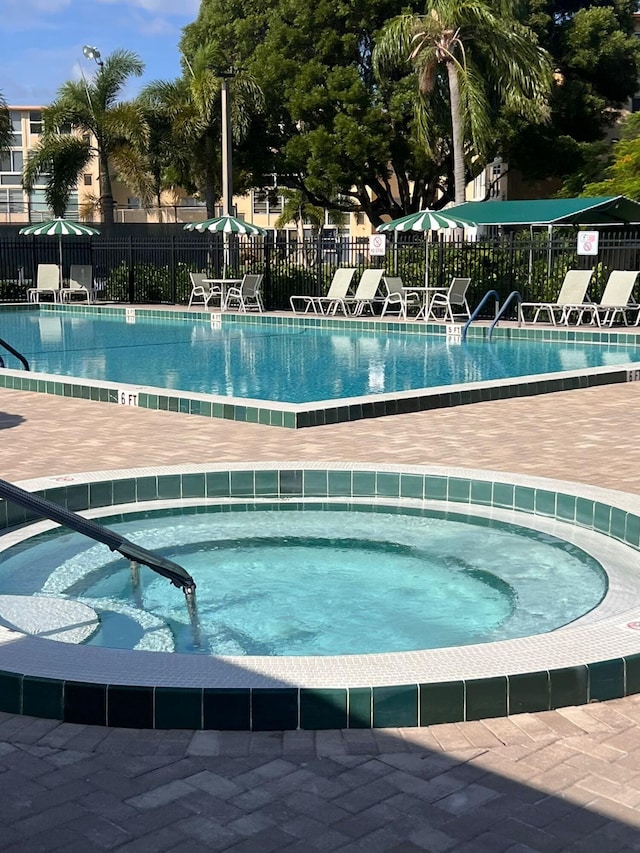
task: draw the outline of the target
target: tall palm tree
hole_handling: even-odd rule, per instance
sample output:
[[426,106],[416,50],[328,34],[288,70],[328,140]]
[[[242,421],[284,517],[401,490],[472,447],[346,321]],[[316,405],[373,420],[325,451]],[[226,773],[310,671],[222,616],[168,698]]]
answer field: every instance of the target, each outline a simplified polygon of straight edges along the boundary
[[[155,82],[146,87],[140,95],[146,103],[153,105],[170,115],[174,134],[174,164],[183,184],[193,186],[205,199],[208,218],[215,216],[215,204],[221,195],[220,162],[222,70],[228,69],[229,64],[213,44],[205,44],[198,47],[191,58],[185,57],[185,75],[174,82]],[[230,120],[234,143],[242,142],[248,132],[253,117],[265,107],[263,93],[251,76],[242,71],[237,71],[230,82]]]
[[403,14],[389,21],[382,30],[373,53],[374,67],[379,77],[410,63],[417,76],[420,96],[417,102],[418,121],[428,147],[435,149],[438,143],[433,137],[433,125],[428,108],[445,96],[449,100],[455,196],[456,204],[465,201],[465,146],[471,143],[475,153],[482,154],[490,140],[495,105],[499,104],[516,113],[537,120],[544,120],[548,116],[547,98],[551,85],[553,67],[550,55],[539,46],[533,32],[515,20],[515,0],[500,0],[499,4],[487,0],[427,0],[426,14]]
[[10,148],[12,135],[12,129],[10,117],[6,101],[2,92],[0,92],[0,152],[6,151]]
[[[71,142],[70,136],[84,141],[89,145],[90,155],[97,156],[99,165],[100,193],[99,203],[103,222],[107,227],[114,222],[114,206],[112,188],[113,169],[117,169],[118,158],[125,156],[128,148],[134,144],[140,145],[147,136],[147,128],[141,109],[134,103],[120,102],[118,99],[129,77],[142,75],[144,66],[139,57],[131,51],[117,50],[107,57],[92,80],[68,81],[62,85],[54,102],[43,112],[44,130],[40,145],[32,154],[25,169],[26,181],[32,181],[39,175],[49,172],[53,165],[62,170],[72,187],[76,184],[80,173],[88,163],[79,156],[80,148]],[[62,184],[62,176],[51,173],[50,186],[53,194],[55,183]],[[72,163],[64,160],[64,152],[74,151],[76,172]],[[71,127],[71,133],[61,132],[66,125]]]

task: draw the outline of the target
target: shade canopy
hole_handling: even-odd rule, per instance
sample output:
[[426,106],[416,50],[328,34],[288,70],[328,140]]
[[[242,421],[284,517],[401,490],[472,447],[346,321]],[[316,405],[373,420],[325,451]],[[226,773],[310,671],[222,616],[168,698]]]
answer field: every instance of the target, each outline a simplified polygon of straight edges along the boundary
[[468,225],[539,226],[561,226],[576,225],[601,226],[640,223],[640,203],[623,196],[606,196],[586,198],[467,202],[449,209],[446,213],[466,221]]
[[100,234],[98,229],[74,221],[61,218],[55,218],[55,219],[39,223],[32,224],[24,227],[19,230],[19,234],[26,235],[67,236],[91,236]]
[[184,226],[184,230],[203,232],[207,231],[221,233],[254,236],[259,235],[266,236],[267,230],[253,224],[229,215],[225,215],[196,223],[189,223]]
[[410,231],[421,232],[450,228],[464,227],[473,224],[466,218],[462,219],[452,214],[451,210],[444,210],[438,212],[426,209],[382,224],[376,230],[380,232],[387,232],[391,231],[406,232]]

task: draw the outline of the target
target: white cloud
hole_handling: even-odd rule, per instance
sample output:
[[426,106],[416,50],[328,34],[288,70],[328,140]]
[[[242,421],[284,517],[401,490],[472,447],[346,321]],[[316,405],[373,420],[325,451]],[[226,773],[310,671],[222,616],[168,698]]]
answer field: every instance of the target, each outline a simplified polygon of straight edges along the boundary
[[174,0],[98,0],[98,2],[105,4],[128,6],[146,11],[155,14],[169,17],[176,16],[182,18],[191,18],[195,19],[199,10],[200,0],[182,0],[178,3]]

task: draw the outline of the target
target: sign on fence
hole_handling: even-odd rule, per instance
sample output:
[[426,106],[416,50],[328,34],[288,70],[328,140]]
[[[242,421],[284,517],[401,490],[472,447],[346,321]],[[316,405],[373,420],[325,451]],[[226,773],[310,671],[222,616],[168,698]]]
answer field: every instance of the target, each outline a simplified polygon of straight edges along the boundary
[[594,256],[598,255],[598,246],[599,232],[595,231],[579,231],[577,238],[577,255]]
[[382,234],[372,234],[369,238],[369,252],[370,256],[384,256],[386,251],[386,235]]

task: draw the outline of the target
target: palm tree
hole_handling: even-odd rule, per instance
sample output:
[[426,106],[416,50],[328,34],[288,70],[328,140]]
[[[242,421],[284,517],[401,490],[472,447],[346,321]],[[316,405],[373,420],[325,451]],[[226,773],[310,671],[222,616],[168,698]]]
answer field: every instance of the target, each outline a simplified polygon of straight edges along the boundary
[[10,117],[6,101],[3,94],[0,91],[0,152],[7,151],[10,147],[12,139],[12,129]]
[[85,170],[94,156],[88,139],[70,134],[51,133],[43,136],[37,149],[28,159],[23,170],[23,186],[30,193],[40,175],[47,174],[48,180],[45,189],[45,201],[56,217],[64,217],[71,194],[77,183],[78,175]]
[[515,19],[515,0],[504,0],[495,6],[488,0],[428,0],[426,14],[403,14],[389,21],[383,29],[372,56],[378,77],[410,63],[417,76],[420,96],[416,104],[418,121],[428,148],[435,150],[441,142],[433,137],[434,126],[427,108],[448,95],[455,194],[455,203],[465,201],[465,147],[470,141],[476,154],[482,155],[492,137],[492,107],[499,104],[516,113],[538,121],[548,117],[547,98],[551,85],[553,67],[550,55],[538,45],[534,34]]
[[[215,216],[215,204],[221,194],[220,162],[222,69],[228,69],[229,64],[212,43],[199,46],[190,60],[185,57],[186,74],[177,81],[152,83],[143,90],[141,97],[149,104],[154,105],[171,117],[175,145],[173,153],[174,166],[184,186],[193,186],[205,199],[208,218]],[[247,135],[253,116],[264,108],[263,93],[251,76],[242,71],[236,71],[230,83],[230,119],[234,143],[242,142]]]
[[[48,189],[55,195],[65,180],[69,182],[69,191],[76,184],[80,173],[88,163],[81,156],[82,147],[72,143],[70,137],[87,143],[91,155],[97,156],[99,165],[100,197],[99,202],[103,221],[107,227],[114,222],[114,206],[112,190],[113,169],[117,168],[118,158],[124,158],[132,145],[140,146],[147,137],[148,130],[140,107],[134,103],[118,102],[120,94],[129,77],[142,75],[144,66],[139,57],[131,51],[117,50],[112,53],[99,68],[92,81],[68,81],[62,85],[54,102],[43,112],[44,130],[40,145],[32,154],[25,169],[26,181],[33,181],[39,175],[49,172],[54,165],[59,171],[57,177],[52,171]],[[64,161],[65,152],[74,154],[75,160]],[[64,126],[71,126],[71,133],[61,132]]]

